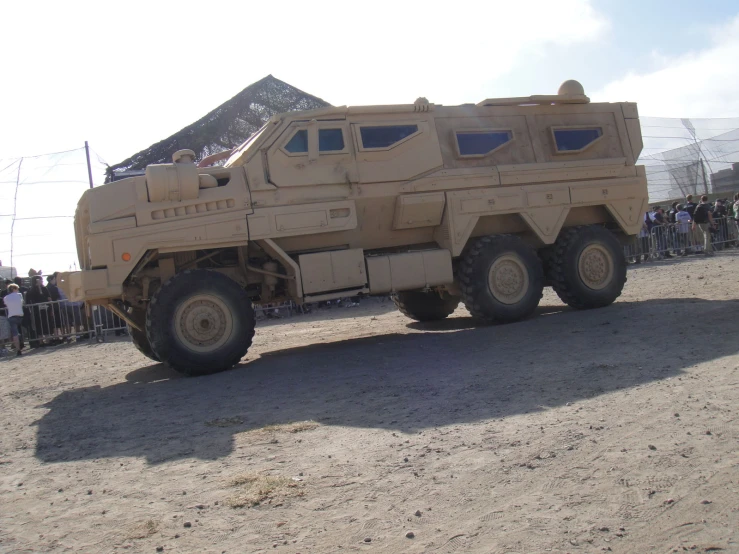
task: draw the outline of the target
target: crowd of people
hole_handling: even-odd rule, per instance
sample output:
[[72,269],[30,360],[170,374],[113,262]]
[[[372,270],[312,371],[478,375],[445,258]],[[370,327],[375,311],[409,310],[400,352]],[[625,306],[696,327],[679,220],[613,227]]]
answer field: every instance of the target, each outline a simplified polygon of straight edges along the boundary
[[46,286],[43,281],[44,276],[32,270],[28,280],[17,276],[12,280],[6,280],[0,295],[0,307],[9,327],[8,333],[14,347],[17,356],[21,355],[27,338],[31,348],[59,344],[66,341],[70,335],[77,335],[87,339],[91,328],[83,303],[69,301],[62,290],[57,285],[57,272],[46,277]]
[[714,245],[739,244],[739,193],[736,193],[732,202],[727,199],[719,199],[711,203],[705,195],[701,197],[699,203],[693,202],[693,195],[687,195],[685,203],[674,202],[667,213],[661,206],[654,206],[651,211],[645,213],[638,239],[637,252],[632,252],[630,258],[637,263],[652,257],[665,258],[695,254],[710,256],[714,254]]

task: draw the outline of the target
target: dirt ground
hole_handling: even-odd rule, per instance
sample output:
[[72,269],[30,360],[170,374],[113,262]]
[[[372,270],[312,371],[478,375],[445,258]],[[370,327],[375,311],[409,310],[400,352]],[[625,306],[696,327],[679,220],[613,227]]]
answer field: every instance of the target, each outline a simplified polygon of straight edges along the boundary
[[0,552],[283,552],[501,553],[578,552],[739,552],[739,285],[739,252],[724,252],[712,259],[696,258],[631,267],[623,298],[609,308],[584,312],[569,310],[548,290],[535,318],[506,326],[476,327],[462,307],[445,322],[423,325],[407,321],[387,303],[374,302],[260,325],[253,349],[238,369],[210,377],[184,378],[142,356],[126,340],[52,348],[0,362]]

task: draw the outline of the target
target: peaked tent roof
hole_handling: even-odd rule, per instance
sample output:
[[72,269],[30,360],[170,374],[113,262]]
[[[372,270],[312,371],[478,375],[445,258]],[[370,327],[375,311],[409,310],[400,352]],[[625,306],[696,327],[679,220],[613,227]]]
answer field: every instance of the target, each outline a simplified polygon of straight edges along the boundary
[[108,181],[112,178],[114,172],[143,170],[150,164],[171,162],[171,155],[178,150],[187,148],[195,151],[197,159],[232,148],[244,142],[266,122],[273,115],[296,110],[307,110],[331,106],[327,102],[300,90],[270,75],[247,87],[235,96],[207,114],[202,118],[169,137],[135,154],[129,158],[107,169]]

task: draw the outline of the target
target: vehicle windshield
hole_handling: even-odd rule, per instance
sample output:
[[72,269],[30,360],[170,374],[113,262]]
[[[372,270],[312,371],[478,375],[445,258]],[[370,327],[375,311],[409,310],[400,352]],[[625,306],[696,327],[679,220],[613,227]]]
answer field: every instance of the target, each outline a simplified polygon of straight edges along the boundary
[[224,165],[230,168],[232,160],[234,161],[237,159],[253,145],[254,145],[267,128],[268,124],[269,123],[265,123],[261,128],[249,137],[246,141],[236,148]]

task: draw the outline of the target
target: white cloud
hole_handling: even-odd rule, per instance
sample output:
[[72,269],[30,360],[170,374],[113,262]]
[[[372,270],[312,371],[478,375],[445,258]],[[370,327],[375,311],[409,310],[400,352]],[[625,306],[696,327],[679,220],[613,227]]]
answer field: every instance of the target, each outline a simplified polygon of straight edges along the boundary
[[[531,0],[525,7],[513,2],[472,0],[441,4],[382,0],[361,3],[336,0],[266,3],[233,1],[215,2],[131,2],[123,9],[115,2],[76,3],[74,9],[54,1],[32,7],[24,2],[10,7],[0,34],[0,52],[19,52],[3,60],[5,75],[13,80],[5,90],[0,112],[5,131],[0,139],[0,158],[75,147],[87,139],[112,164],[185,126],[268,73],[334,104],[412,103],[420,95],[440,104],[471,102],[497,95],[549,92],[516,90],[516,72],[523,71],[551,45],[571,45],[596,40],[608,26],[588,0]],[[27,28],[34,28],[32,41],[27,35]],[[552,93],[559,83],[551,83]]]
[[739,15],[727,24],[713,29],[711,33],[711,44],[707,48],[676,57],[664,57],[660,63],[660,68],[652,72],[640,74],[632,73],[608,84],[601,90],[591,94],[594,101],[637,101],[641,115],[665,117],[726,117],[739,116],[739,20]]
[[[526,3],[480,0],[437,3],[394,0],[354,2],[344,0],[259,2],[228,1],[196,2],[187,1],[65,2],[39,0],[33,3],[17,2],[4,6],[0,35],[0,56],[5,77],[0,104],[0,159],[77,148],[87,139],[96,152],[113,164],[184,127],[268,73],[334,104],[412,103],[419,95],[437,103],[477,102],[487,97],[555,92],[559,83],[548,83],[545,90],[523,90],[519,76],[536,74],[536,66],[551,58],[550,46],[578,48],[601,38],[609,24],[586,0],[531,0]],[[16,230],[15,253],[20,268],[66,269],[77,257],[63,253],[75,250],[69,220],[34,220],[26,223],[32,230]],[[60,183],[49,191],[38,185],[24,189],[35,200],[18,208],[40,213],[71,212],[80,190]],[[0,251],[7,260],[10,230],[0,227]],[[4,213],[12,209],[13,191],[7,187],[0,192]],[[75,167],[76,187],[84,189],[87,174],[83,164]],[[43,237],[60,255],[33,255],[50,250]],[[47,176],[48,180],[63,180],[56,172]],[[102,182],[102,173],[97,167],[96,182]]]

